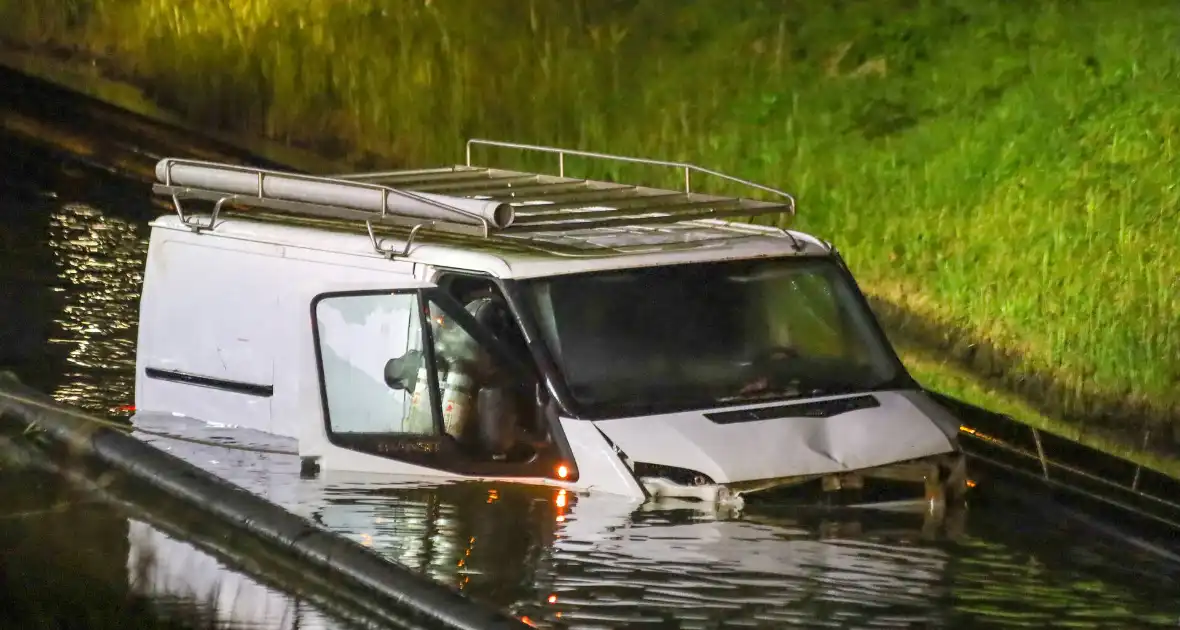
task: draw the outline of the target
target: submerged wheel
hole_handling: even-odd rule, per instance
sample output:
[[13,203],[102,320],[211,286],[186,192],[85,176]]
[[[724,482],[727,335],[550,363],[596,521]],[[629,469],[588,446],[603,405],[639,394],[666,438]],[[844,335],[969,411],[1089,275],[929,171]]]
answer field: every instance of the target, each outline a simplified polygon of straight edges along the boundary
[[944,535],[953,539],[962,535],[965,526],[966,494],[968,490],[965,455],[958,453],[931,465],[930,471],[926,477],[926,490],[927,508],[922,528],[924,537],[933,539]]
[[949,511],[960,511],[966,504],[967,481],[965,457],[961,452],[931,464],[925,478],[925,497],[927,501],[927,522],[933,520],[941,524]]
[[944,490],[948,503],[957,506],[965,506],[968,487],[968,479],[965,455],[961,452],[945,461],[944,484]]

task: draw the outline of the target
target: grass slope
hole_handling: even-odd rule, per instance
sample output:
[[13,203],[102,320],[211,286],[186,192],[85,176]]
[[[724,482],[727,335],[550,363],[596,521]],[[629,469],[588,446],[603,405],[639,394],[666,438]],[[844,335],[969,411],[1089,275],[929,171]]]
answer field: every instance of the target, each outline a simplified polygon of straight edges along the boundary
[[[837,241],[870,293],[1023,356],[1010,378],[1049,373],[1066,385],[1062,404],[1076,414],[1089,393],[1145,403],[1155,418],[1180,417],[1180,270],[1177,144],[1180,139],[1180,6],[1169,0],[1005,2],[998,0],[856,0],[821,2],[703,0],[671,6],[658,0],[425,0],[421,1],[143,0],[0,0],[0,33],[11,42],[76,46],[153,87],[152,99],[206,125],[337,151],[356,162],[419,163],[454,162],[466,137],[481,136],[693,161],[795,191],[801,203],[797,225]],[[588,169],[582,173],[607,177],[636,174]]]

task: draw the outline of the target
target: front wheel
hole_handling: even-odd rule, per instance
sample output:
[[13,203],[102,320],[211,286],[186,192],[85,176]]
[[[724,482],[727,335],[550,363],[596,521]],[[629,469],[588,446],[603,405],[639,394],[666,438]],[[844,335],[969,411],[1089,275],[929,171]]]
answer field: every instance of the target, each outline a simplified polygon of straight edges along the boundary
[[945,461],[942,468],[943,487],[948,503],[955,505],[964,505],[969,487],[969,482],[966,458],[962,452],[958,452]]
[[926,498],[947,505],[960,505],[965,502],[968,485],[965,456],[961,452],[949,455],[936,462],[931,463],[925,476]]

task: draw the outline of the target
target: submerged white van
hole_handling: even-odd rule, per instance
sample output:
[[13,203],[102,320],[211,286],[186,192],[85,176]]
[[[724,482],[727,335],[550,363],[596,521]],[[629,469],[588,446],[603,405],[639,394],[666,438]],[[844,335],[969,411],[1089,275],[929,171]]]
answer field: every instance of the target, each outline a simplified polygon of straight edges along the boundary
[[[644,498],[666,494],[715,500],[761,492],[817,497],[843,505],[942,502],[961,496],[967,480],[956,419],[917,386],[898,359],[836,249],[811,235],[733,219],[795,213],[794,199],[779,191],[686,164],[472,139],[464,166],[322,177],[179,159],[161,160],[154,192],[171,197],[176,213],[153,221],[141,300],[135,405],[137,417],[181,416],[294,438],[307,470],[343,470],[400,475],[511,480]],[[683,191],[567,177],[564,158],[571,156],[666,166],[684,171]],[[477,145],[553,153],[559,165],[557,176],[473,166],[470,151]],[[771,201],[693,193],[691,175],[702,173],[748,187]],[[214,204],[201,213],[189,207],[200,201]]]

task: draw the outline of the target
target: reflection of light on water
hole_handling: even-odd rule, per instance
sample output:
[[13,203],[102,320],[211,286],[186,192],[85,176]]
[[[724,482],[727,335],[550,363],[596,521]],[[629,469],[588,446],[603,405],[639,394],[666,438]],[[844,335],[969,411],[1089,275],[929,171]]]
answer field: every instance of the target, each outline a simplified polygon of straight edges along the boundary
[[147,244],[136,224],[104,215],[100,210],[81,204],[67,204],[51,215],[49,243],[57,263],[59,283],[55,290],[61,293],[63,304],[61,316],[55,321],[61,330],[50,342],[70,346],[62,383],[53,394],[58,400],[94,410],[107,410],[131,399],[134,384],[135,340],[134,330],[138,316],[138,299]]

